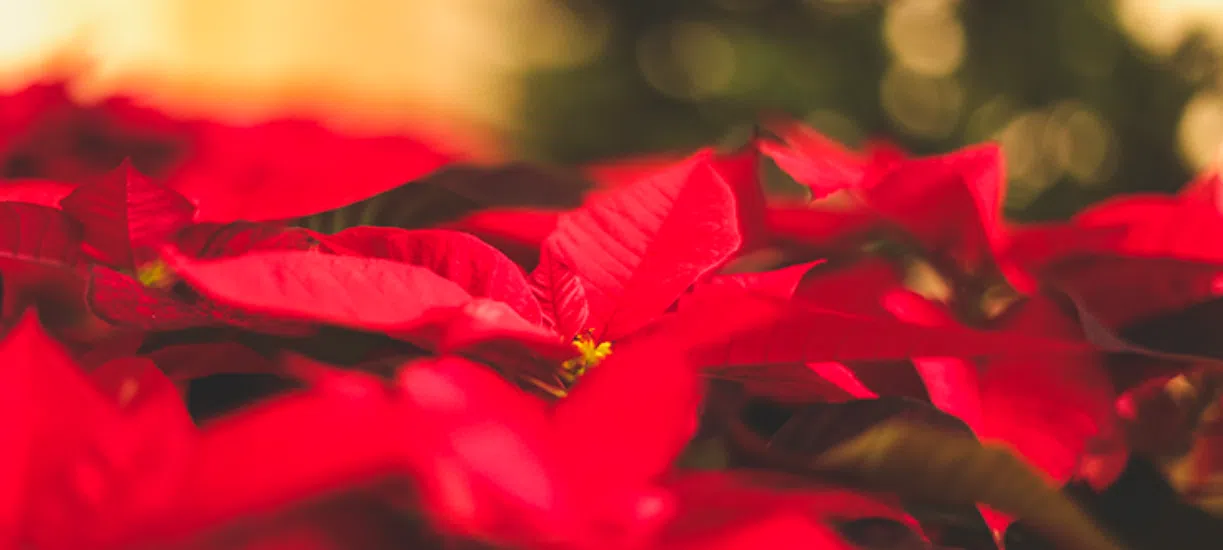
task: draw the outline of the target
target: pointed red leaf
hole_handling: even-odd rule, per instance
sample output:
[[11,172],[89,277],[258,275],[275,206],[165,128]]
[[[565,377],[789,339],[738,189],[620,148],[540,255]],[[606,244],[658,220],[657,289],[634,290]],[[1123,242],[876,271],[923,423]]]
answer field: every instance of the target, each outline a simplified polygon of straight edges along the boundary
[[760,175],[760,154],[754,144],[734,153],[715,156],[710,164],[718,175],[734,192],[739,230],[744,250],[751,250],[764,245],[768,242],[766,197]]
[[456,284],[472,296],[492,299],[506,303],[528,322],[542,323],[542,312],[523,271],[503,254],[474,236],[456,231],[438,230],[405,230],[394,228],[361,226],[348,229],[327,238],[328,244],[337,245],[356,255],[391,260],[426,268]]
[[276,120],[248,127],[210,123],[199,124],[193,136],[192,155],[167,177],[167,185],[192,199],[199,207],[198,221],[218,222],[279,220],[298,218],[341,207],[366,199],[423,176],[459,157],[438,141],[405,136],[363,136],[347,135],[307,120]]
[[190,201],[176,192],[152,181],[135,170],[127,161],[100,181],[79,187],[61,201],[61,206],[66,214],[77,220],[84,229],[84,240],[99,256],[99,260],[110,266],[123,269],[132,269],[156,255],[151,250],[167,242],[182,228],[191,223],[195,208]]
[[852,152],[843,146],[813,130],[793,121],[778,120],[770,125],[770,130],[779,136],[785,144],[762,139],[759,145],[761,152],[772,159],[780,168],[800,183],[809,187],[814,198],[820,198],[836,191],[862,185],[868,172],[869,160]]
[[167,257],[175,272],[201,293],[221,304],[252,313],[294,320],[310,321],[368,330],[388,330],[415,324],[421,316],[433,309],[462,306],[472,299],[461,287],[426,268],[378,258],[366,258],[297,251],[254,252],[238,257],[213,260],[192,260],[168,250]]
[[542,310],[545,326],[555,331],[564,339],[571,339],[588,326],[589,314],[589,307],[582,284],[577,275],[556,256],[548,255],[541,258],[541,262],[531,274],[531,284]]
[[582,282],[590,308],[590,321],[601,339],[615,339],[628,334],[653,320],[669,308],[688,287],[724,263],[740,248],[741,240],[735,219],[736,207],[732,189],[711,166],[711,151],[704,151],[689,158],[686,162],[650,179],[594,197],[581,209],[563,214],[554,233],[545,244],[542,254],[555,256],[558,261],[569,266]]
[[955,260],[966,272],[973,273],[994,261],[993,253],[1002,247],[1001,206],[1003,201],[1005,169],[1000,148],[994,143],[959,150],[949,154],[904,162],[864,194],[870,206],[903,227],[928,248]]

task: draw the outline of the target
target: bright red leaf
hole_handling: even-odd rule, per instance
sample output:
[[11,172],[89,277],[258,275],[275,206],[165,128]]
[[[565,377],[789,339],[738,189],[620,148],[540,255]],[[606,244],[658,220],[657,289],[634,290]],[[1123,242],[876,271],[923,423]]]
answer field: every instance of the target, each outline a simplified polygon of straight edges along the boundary
[[167,177],[168,185],[194,201],[199,209],[199,221],[217,222],[278,220],[302,217],[345,206],[366,199],[423,176],[458,158],[459,154],[434,141],[405,136],[385,136],[369,137],[342,134],[307,120],[275,120],[248,127],[232,126],[213,122],[198,124],[193,133],[190,156],[175,167]]
[[420,317],[433,309],[462,306],[471,300],[471,296],[459,286],[426,268],[383,259],[292,251],[259,251],[236,257],[211,260],[193,260],[167,250],[167,257],[175,272],[203,295],[220,303],[249,312],[292,320],[310,321],[367,330],[385,330],[414,325]]
[[556,230],[544,245],[543,255],[552,255],[561,263],[570,267],[582,283],[589,305],[589,323],[601,340],[612,340],[628,334],[652,321],[669,308],[688,287],[727,261],[743,244],[735,219],[737,209],[733,190],[712,166],[712,152],[704,151],[691,157],[685,162],[649,179],[594,197],[582,208],[562,215]]
[[351,228],[327,237],[328,244],[338,246],[355,255],[392,260],[429,269],[444,278],[456,284],[472,296],[493,299],[507,304],[530,323],[542,323],[542,312],[523,271],[503,254],[474,236],[456,231],[438,230],[404,230],[392,228],[362,226]]

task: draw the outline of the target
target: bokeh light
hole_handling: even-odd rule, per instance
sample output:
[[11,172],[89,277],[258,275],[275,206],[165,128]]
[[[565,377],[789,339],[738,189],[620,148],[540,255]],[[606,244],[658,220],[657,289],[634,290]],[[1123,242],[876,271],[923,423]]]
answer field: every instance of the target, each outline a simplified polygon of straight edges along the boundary
[[1213,90],[1206,90],[1195,96],[1185,107],[1178,128],[1178,142],[1185,162],[1195,169],[1201,169],[1213,162],[1221,144],[1223,144],[1223,94]]
[[1064,101],[1053,106],[1050,110],[1043,143],[1057,168],[1069,176],[1075,183],[1087,185],[1102,183],[1108,179],[1116,168],[1115,138],[1109,125],[1091,108],[1079,101]]
[[944,76],[952,73],[960,66],[964,58],[966,43],[964,30],[955,11],[955,3],[950,0],[897,0],[889,4],[883,19],[883,35],[889,51],[898,63],[911,71],[928,76]]
[[637,51],[638,64],[643,75],[652,86],[667,95],[682,98],[695,98],[706,97],[726,92],[730,87],[736,68],[735,46],[725,31],[710,23],[686,21],[660,27],[645,35],[638,44]]
[[962,109],[963,95],[960,85],[953,78],[928,76],[894,63],[886,72],[881,83],[881,100],[884,110],[901,131],[911,135],[929,138],[945,137],[955,129]]

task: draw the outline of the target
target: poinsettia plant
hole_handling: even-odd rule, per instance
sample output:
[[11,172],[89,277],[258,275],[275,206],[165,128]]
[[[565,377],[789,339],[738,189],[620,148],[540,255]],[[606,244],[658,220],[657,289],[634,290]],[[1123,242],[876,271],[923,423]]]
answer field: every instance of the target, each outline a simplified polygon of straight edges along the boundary
[[[1208,172],[1177,196],[1122,196],[1058,224],[1016,225],[1003,217],[1004,157],[992,143],[923,159],[881,142],[856,153],[794,122],[777,119],[741,147],[610,162],[588,167],[478,166],[422,140],[354,138],[296,121],[246,128],[177,120],[128,104],[80,110],[50,88],[37,88],[4,102],[5,181],[0,186],[0,275],[3,279],[0,402],[8,429],[1,431],[0,547],[78,550],[124,548],[828,548],[1001,548],[1018,525],[1061,549],[1118,550],[1129,542],[1060,488],[1071,483],[1107,490],[1136,454],[1159,465],[1185,500],[1217,514],[1219,351],[1210,324],[1222,291],[1220,176]],[[83,111],[124,160],[51,147],[52,134],[83,132]],[[811,191],[803,202],[767,192],[761,173],[770,162]],[[152,163],[130,144],[133,134],[175,142],[174,154]]]

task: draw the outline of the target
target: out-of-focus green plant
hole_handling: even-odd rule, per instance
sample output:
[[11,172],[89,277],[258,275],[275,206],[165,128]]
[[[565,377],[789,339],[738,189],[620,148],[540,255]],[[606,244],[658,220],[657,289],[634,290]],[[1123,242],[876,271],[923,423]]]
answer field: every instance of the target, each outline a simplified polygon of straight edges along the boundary
[[782,112],[806,118],[813,126],[852,146],[874,136],[889,138],[917,153],[944,151],[985,139],[1001,139],[1008,153],[1011,194],[1007,206],[1013,216],[1029,219],[1064,217],[1083,205],[1120,192],[1175,190],[1190,176],[1193,160],[1178,139],[1178,128],[1193,97],[1216,81],[1216,52],[1192,34],[1170,55],[1156,56],[1136,45],[1124,31],[1113,0],[896,0],[889,2],[859,0],[559,0],[584,24],[584,48],[597,53],[584,61],[533,75],[523,113],[522,143],[529,157],[570,162],[659,150],[692,148],[708,142],[741,140],[764,113]]

